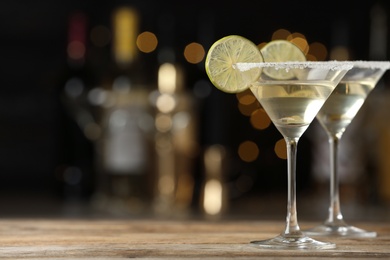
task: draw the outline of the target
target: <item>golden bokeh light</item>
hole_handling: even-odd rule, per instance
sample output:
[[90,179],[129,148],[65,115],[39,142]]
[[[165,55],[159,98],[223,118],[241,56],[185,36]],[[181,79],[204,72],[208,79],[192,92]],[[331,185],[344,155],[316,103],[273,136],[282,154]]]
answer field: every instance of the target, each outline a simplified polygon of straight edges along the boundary
[[250,105],[258,100],[256,98],[250,90],[246,90],[242,92],[236,94],[236,96],[239,102],[240,103],[244,105]]
[[240,113],[246,116],[250,116],[254,111],[260,107],[260,106],[256,98],[250,90],[249,89],[242,92],[236,94],[236,97],[238,101],[238,108],[240,112]]
[[[279,29],[274,32],[272,36],[272,40],[276,40],[281,39],[287,40],[293,43],[301,49],[306,56],[307,61],[323,61],[327,59],[328,55],[328,51],[324,44],[318,42],[314,42],[310,44],[308,42],[305,35],[301,33],[297,32],[292,33],[285,29]],[[348,52],[342,49],[336,48],[334,50],[333,59],[338,60],[348,60],[349,56]],[[262,43],[257,46],[261,49],[265,43]]]
[[139,25],[140,14],[139,14],[137,9],[123,6],[116,9],[113,14],[114,14],[112,22],[113,24],[113,47],[115,51],[114,53],[116,61],[123,65],[133,61],[137,55],[136,39],[138,32],[136,29]]
[[306,56],[307,61],[319,61],[316,56],[312,55],[313,54],[308,53]]
[[262,130],[265,129],[270,126],[271,122],[270,118],[269,117],[263,108],[259,108],[252,113],[250,117],[250,122],[252,126],[256,129]]
[[222,208],[222,202],[223,190],[222,183],[217,180],[213,179],[212,179],[206,182],[204,189],[204,194],[203,207],[207,214],[214,215],[215,215],[221,212]]
[[301,37],[296,37],[290,40],[290,41],[300,48],[305,55],[309,52],[309,45],[306,39]]
[[252,162],[258,158],[259,154],[259,149],[257,145],[257,144],[252,141],[243,141],[239,146],[238,150],[238,154],[241,159],[242,160],[246,162]]
[[292,33],[286,38],[286,39],[290,41],[291,41],[296,38],[300,38],[305,39],[307,38],[301,33],[296,32]]
[[148,53],[152,52],[157,48],[158,42],[156,35],[154,33],[147,31],[145,31],[138,35],[136,42],[138,48],[141,52]]
[[200,63],[204,58],[205,56],[205,52],[204,48],[201,44],[194,42],[192,42],[185,47],[184,52],[184,56],[187,61],[188,62],[194,64]]
[[242,114],[249,117],[254,111],[260,107],[260,104],[258,102],[254,102],[249,105],[245,105],[241,103],[238,103],[238,108],[241,114]]
[[287,148],[286,143],[284,139],[280,139],[275,143],[274,150],[277,156],[281,159],[287,159]]
[[242,114],[246,116],[250,116],[253,112],[254,111],[260,107],[260,105],[256,98],[250,90],[251,89],[248,89],[244,91],[236,94],[236,97],[238,101],[238,109],[240,112]]
[[291,32],[285,29],[279,29],[277,30],[276,30],[273,34],[271,39],[274,40],[287,39],[291,34]]
[[174,65],[174,64],[169,63],[165,63],[161,65],[160,66],[158,72],[158,90],[162,93],[168,94],[172,94],[176,92],[177,86],[176,82],[177,78],[177,71]]
[[256,46],[260,49],[261,49],[268,43],[266,42],[262,42],[260,43]]
[[167,94],[162,94],[157,98],[156,102],[156,106],[158,109],[160,111],[164,113],[168,113],[173,111],[176,106],[176,102],[175,98],[171,95]]
[[312,60],[322,61],[326,60],[328,53],[327,49],[325,45],[319,42],[314,42],[310,44],[309,53],[308,58],[310,55],[315,57],[315,59],[309,59]]

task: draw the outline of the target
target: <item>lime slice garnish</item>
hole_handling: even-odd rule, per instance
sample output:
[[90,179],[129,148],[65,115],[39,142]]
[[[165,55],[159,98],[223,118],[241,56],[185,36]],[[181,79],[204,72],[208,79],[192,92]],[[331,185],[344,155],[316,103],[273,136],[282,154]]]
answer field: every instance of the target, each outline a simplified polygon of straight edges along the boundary
[[[265,45],[261,50],[263,57],[265,62],[278,62],[297,61],[301,62],[306,60],[305,54],[303,53],[301,49],[291,42],[284,40],[274,40]],[[274,79],[290,79],[296,76],[292,70],[269,68],[264,68],[264,73],[268,76]]]
[[263,58],[261,52],[255,44],[249,40],[241,36],[235,35],[231,35],[220,39],[211,46],[207,54],[205,65],[206,72],[210,80],[216,88],[224,92],[231,93],[236,93],[241,92],[249,88],[250,85],[260,77],[262,68],[254,68],[244,72],[234,69],[234,64],[240,62],[251,62],[256,63],[263,62]]

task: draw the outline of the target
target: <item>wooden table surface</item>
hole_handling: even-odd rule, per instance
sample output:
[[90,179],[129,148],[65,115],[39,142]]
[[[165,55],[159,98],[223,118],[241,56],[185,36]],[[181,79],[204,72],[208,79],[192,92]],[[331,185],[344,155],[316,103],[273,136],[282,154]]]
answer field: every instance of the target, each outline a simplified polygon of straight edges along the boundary
[[[331,238],[321,239],[335,242],[338,248],[330,250],[278,250],[260,249],[248,244],[252,240],[272,238],[282,231],[284,223],[280,222],[244,220],[222,220],[218,221],[200,220],[162,220],[150,219],[146,220],[134,219],[40,219],[19,218],[17,219],[0,219],[0,259],[116,259],[120,258],[141,259],[278,259],[282,258],[311,259],[343,259],[347,258],[370,259],[378,258],[390,259],[390,223],[356,223],[360,227],[379,232],[377,238],[361,239]],[[319,223],[300,222],[301,229],[306,228]]]

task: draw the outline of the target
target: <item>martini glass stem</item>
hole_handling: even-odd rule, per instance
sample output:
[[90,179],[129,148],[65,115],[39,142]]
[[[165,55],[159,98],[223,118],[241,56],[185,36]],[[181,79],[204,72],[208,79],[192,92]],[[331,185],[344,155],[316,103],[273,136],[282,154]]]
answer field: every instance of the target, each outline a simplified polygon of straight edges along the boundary
[[288,175],[288,191],[287,210],[286,225],[285,230],[283,235],[286,237],[291,236],[295,237],[298,236],[302,236],[302,233],[298,224],[297,216],[296,197],[296,164],[297,146],[299,138],[291,138],[285,137],[285,139],[287,146]]
[[326,221],[327,224],[338,224],[336,225],[344,224],[343,217],[341,211],[339,193],[339,174],[337,168],[338,148],[341,135],[330,135],[329,139],[330,151],[330,202],[328,219]]

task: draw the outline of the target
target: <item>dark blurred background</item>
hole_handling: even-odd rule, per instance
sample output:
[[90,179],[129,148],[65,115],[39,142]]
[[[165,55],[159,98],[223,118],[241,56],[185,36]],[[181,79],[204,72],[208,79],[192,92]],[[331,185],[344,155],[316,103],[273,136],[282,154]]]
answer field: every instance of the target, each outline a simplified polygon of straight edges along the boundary
[[[86,135],[64,100],[65,85],[76,69],[69,60],[69,18],[76,11],[81,11],[86,19],[86,34],[83,73],[90,78],[88,90],[102,85],[112,66],[112,37],[104,43],[91,40],[93,29],[106,27],[108,36],[112,27],[112,13],[116,8],[131,5],[140,13],[139,33],[151,32],[159,39],[154,51],[139,54],[137,74],[142,74],[150,92],[158,88],[158,68],[164,61],[171,61],[181,68],[184,76],[184,88],[194,106],[188,109],[197,120],[191,131],[195,143],[187,171],[191,180],[182,206],[197,212],[205,211],[203,201],[208,169],[205,154],[210,150],[224,156],[221,164],[223,197],[223,203],[229,212],[251,213],[267,206],[257,202],[280,197],[282,202],[280,212],[284,211],[286,184],[286,160],[275,152],[275,144],[282,138],[272,125],[262,130],[256,129],[250,124],[250,119],[238,107],[236,95],[221,93],[210,84],[204,69],[204,52],[219,38],[232,34],[243,35],[257,44],[270,41],[274,33],[281,29],[304,35],[308,43],[320,42],[327,50],[325,59],[332,59],[331,53],[339,46],[347,50],[349,59],[368,59],[388,60],[390,48],[388,32],[390,9],[388,1],[373,0],[367,1],[261,1],[244,0],[238,1],[160,1],[152,0],[130,1],[6,1],[0,1],[0,87],[0,199],[1,205],[0,216],[31,214],[67,214],[66,205],[71,204],[81,205],[78,210],[90,209],[95,200],[103,183],[112,181],[100,175],[110,174],[101,169],[102,153],[98,137]],[[378,162],[378,154],[385,158],[379,145],[376,136],[390,130],[388,114],[377,107],[379,100],[385,107],[390,75],[385,74],[346,137],[345,140],[362,140],[364,149],[358,153],[356,149],[345,149],[358,164],[359,175],[349,179],[348,172],[342,182],[346,196],[343,201],[350,201],[366,207],[372,205],[387,209],[390,199],[387,195],[379,192],[378,183],[382,183],[387,169]],[[302,197],[322,194],[319,199],[326,209],[327,197],[327,178],[314,173],[316,138],[326,145],[326,140],[317,124],[315,121],[300,142],[298,152],[298,190]],[[253,141],[258,146],[258,154],[248,158],[238,152],[242,144],[251,146]],[[192,54],[196,60],[184,56],[184,50],[192,43],[200,44],[201,50]],[[159,167],[155,160],[159,153],[154,139],[147,164]],[[146,181],[153,187],[158,178],[155,170]],[[154,194],[147,197],[153,203]],[[358,159],[362,154],[365,160]]]

